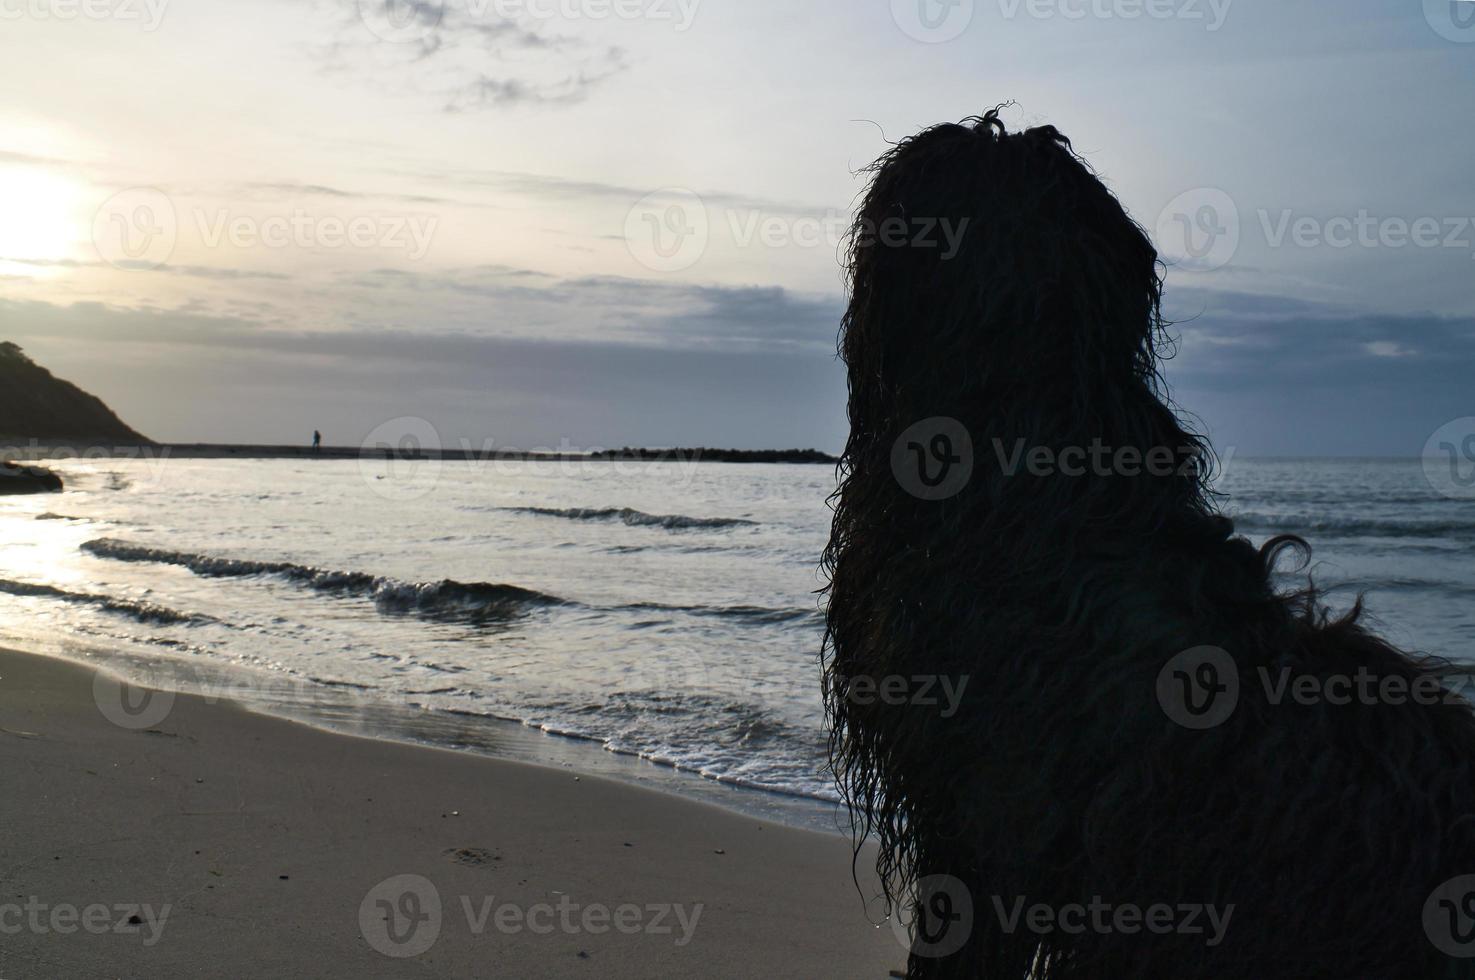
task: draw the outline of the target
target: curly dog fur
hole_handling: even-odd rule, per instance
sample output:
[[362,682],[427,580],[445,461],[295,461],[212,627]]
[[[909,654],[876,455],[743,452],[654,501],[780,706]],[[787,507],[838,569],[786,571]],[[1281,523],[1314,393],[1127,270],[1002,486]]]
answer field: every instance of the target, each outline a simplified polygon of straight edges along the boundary
[[[1053,126],[1007,133],[996,111],[907,138],[874,165],[849,248],[851,297],[839,348],[849,373],[849,434],[825,565],[830,577],[824,677],[834,775],[854,818],[857,843],[876,838],[887,910],[917,911],[919,882],[941,874],[966,886],[975,913],[962,950],[943,956],[912,948],[909,978],[1366,978],[1475,976],[1470,963],[1437,950],[1425,930],[1425,904],[1440,883],[1475,870],[1475,719],[1460,697],[1350,704],[1274,702],[1260,675],[1439,679],[1446,663],[1404,655],[1361,625],[1361,608],[1334,618],[1311,585],[1292,595],[1272,586],[1278,558],[1305,545],[1285,537],[1256,550],[1215,508],[1212,453],[1170,405],[1162,380],[1161,264],[1147,236]],[[1211,905],[1234,912],[1217,945],[1191,930],[1009,928],[998,913],[1026,904]],[[1229,720],[1205,731],[1176,724],[1158,697],[1158,675],[1180,652],[1208,645],[1231,655],[1243,693]],[[945,500],[920,499],[893,472],[892,447],[911,425],[937,416],[958,420],[973,437],[976,466],[965,487]],[[1016,447],[1092,447],[1170,452],[1175,465],[1133,475],[1008,470],[996,460]],[[952,715],[921,699],[867,697],[882,677],[966,679],[967,687]],[[876,232],[896,218],[969,222],[955,255]]]

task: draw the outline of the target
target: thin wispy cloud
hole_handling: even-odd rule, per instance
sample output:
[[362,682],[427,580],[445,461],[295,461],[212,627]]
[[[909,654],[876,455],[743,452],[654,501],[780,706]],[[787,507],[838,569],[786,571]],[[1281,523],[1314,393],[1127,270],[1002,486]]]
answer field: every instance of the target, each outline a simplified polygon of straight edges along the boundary
[[343,201],[414,205],[483,208],[492,208],[497,206],[485,201],[432,195],[389,191],[353,190],[327,185],[286,181],[251,182],[224,189],[233,197],[244,199],[300,200],[306,198],[326,198]]
[[160,275],[179,276],[225,281],[258,280],[289,281],[292,277],[286,274],[236,268],[173,264],[157,265],[135,261],[123,261],[112,263],[94,260],[51,259],[14,256],[0,256],[0,263],[9,263],[41,269],[61,269],[78,270],[121,269],[125,271]]
[[[505,170],[448,168],[441,170],[416,170],[394,169],[385,172],[398,176],[470,188],[481,188],[538,200],[562,203],[595,202],[627,207],[662,188],[657,185],[640,186],[627,183],[569,178],[562,175]],[[825,215],[833,209],[825,205],[767,198],[738,191],[702,186],[691,191],[710,208],[741,212],[759,212],[769,216],[799,218]]]
[[573,105],[583,102],[597,86],[630,68],[626,52],[620,46],[596,44],[580,37],[549,30],[535,18],[507,16],[498,5],[483,2],[451,3],[411,0],[337,0],[338,27],[330,41],[317,45],[314,53],[322,71],[342,75],[358,75],[381,84],[387,72],[396,76],[401,91],[415,92],[451,113],[511,107]]
[[483,75],[451,95],[445,106],[447,111],[460,112],[498,106],[529,105],[571,105],[584,101],[594,87],[630,68],[623,51],[612,47],[601,56],[588,62],[562,80],[548,83],[533,83],[519,78],[493,77]]

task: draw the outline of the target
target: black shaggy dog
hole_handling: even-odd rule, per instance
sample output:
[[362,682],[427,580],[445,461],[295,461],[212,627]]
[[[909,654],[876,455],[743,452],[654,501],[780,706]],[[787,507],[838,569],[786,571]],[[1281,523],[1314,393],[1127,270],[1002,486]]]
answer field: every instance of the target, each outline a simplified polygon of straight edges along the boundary
[[[1475,878],[1475,803],[1475,723],[1469,705],[1440,686],[1445,663],[1404,655],[1359,624],[1360,612],[1329,616],[1312,587],[1290,594],[1274,588],[1277,556],[1306,547],[1295,538],[1254,547],[1215,511],[1210,451],[1169,406],[1159,375],[1161,266],[1147,236],[1053,126],[1008,133],[995,112],[907,138],[879,160],[852,234],[851,297],[839,347],[849,372],[849,435],[825,566],[830,575],[825,673],[833,768],[861,836],[877,838],[887,909],[918,917],[909,978],[1370,978],[1475,976]],[[936,228],[965,229],[950,253]]]

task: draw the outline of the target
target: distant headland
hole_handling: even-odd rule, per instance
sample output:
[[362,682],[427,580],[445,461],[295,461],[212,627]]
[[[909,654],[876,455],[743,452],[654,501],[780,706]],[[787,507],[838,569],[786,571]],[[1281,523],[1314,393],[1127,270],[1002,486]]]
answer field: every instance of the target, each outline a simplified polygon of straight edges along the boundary
[[[301,446],[226,444],[150,444],[142,447],[119,446],[98,454],[125,457],[145,455],[153,458],[204,459],[234,458],[249,459],[365,459],[392,458],[408,460],[481,461],[693,462],[764,464],[837,464],[839,458],[814,449],[747,450],[700,447],[651,449],[626,447],[620,449],[583,452],[453,449],[394,449],[363,447]],[[80,447],[43,445],[33,447],[39,458],[56,458],[75,453]]]
[[83,455],[95,458],[126,458],[133,457],[195,459],[224,458],[259,459],[304,458],[331,459],[385,458],[484,461],[699,462],[763,464],[837,464],[838,457],[813,449],[753,450],[710,448],[625,448],[584,452],[453,449],[397,449],[296,445],[171,444],[154,442],[128,426],[101,400],[39,366],[14,343],[0,341],[0,459],[59,459]]
[[43,443],[150,445],[151,441],[128,426],[102,401],[71,383],[56,377],[28,357],[19,346],[11,342],[0,342],[0,447],[22,446],[33,440]]

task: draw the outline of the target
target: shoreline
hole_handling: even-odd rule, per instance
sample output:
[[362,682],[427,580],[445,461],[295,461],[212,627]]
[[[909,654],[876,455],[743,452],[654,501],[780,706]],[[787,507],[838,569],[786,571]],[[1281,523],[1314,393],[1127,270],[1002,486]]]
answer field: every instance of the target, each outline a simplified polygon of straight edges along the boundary
[[676,798],[715,806],[734,814],[764,820],[787,827],[849,838],[850,831],[842,804],[836,801],[712,777],[675,764],[612,749],[597,737],[546,729],[514,718],[429,707],[355,685],[336,684],[234,664],[121,651],[90,645],[50,645],[38,639],[13,636],[0,639],[0,649],[56,660],[88,671],[101,672],[143,690],[193,696],[214,705],[226,704],[262,717],[285,721],[327,733],[521,763],[605,778]]
[[[0,750],[9,784],[0,806],[0,850],[8,864],[0,907],[41,904],[54,910],[132,905],[141,923],[123,932],[54,928],[44,913],[0,944],[0,974],[14,978],[90,974],[163,977],[272,972],[282,976],[360,977],[459,976],[885,976],[906,958],[890,927],[872,925],[851,875],[851,845],[844,837],[792,828],[620,781],[501,758],[336,733],[186,694],[163,695],[169,708],[155,723],[149,698],[124,698],[110,676],[49,655],[0,650]],[[427,909],[436,897],[434,941],[415,955],[402,955],[429,937],[429,926],[387,934],[386,909]],[[642,915],[654,907],[665,909],[665,927]]]
[[[404,686],[347,670],[326,670],[320,665],[271,655],[235,658],[233,646],[219,656],[201,657],[188,653],[189,636],[165,646],[110,630],[111,638],[65,631],[55,634],[31,628],[23,614],[0,634],[0,644],[94,666],[104,665],[143,687],[157,686],[237,700],[254,710],[328,730],[553,765],[611,777],[794,826],[848,834],[848,818],[823,780],[821,757],[805,744],[804,768],[795,775],[690,751],[682,740],[621,737],[620,724],[608,724],[595,699],[586,714],[528,710],[520,703],[497,699],[435,697],[436,690],[406,692]],[[84,503],[69,511],[62,497],[55,503],[38,503],[66,514],[94,512]],[[78,477],[76,490],[89,500],[95,488]],[[335,472],[353,472],[349,462],[336,462]],[[25,584],[33,578],[23,570],[13,576]],[[287,469],[307,473],[301,463]],[[82,541],[67,539],[68,550]]]
[[316,449],[300,445],[129,443],[111,442],[11,441],[0,436],[0,456],[21,461],[64,461],[70,459],[261,459],[384,460],[464,462],[714,463],[776,465],[838,465],[840,458],[817,450],[741,450],[704,447],[657,449],[631,448],[590,450],[586,452],[565,452],[546,450],[413,448],[409,449],[327,446]]

